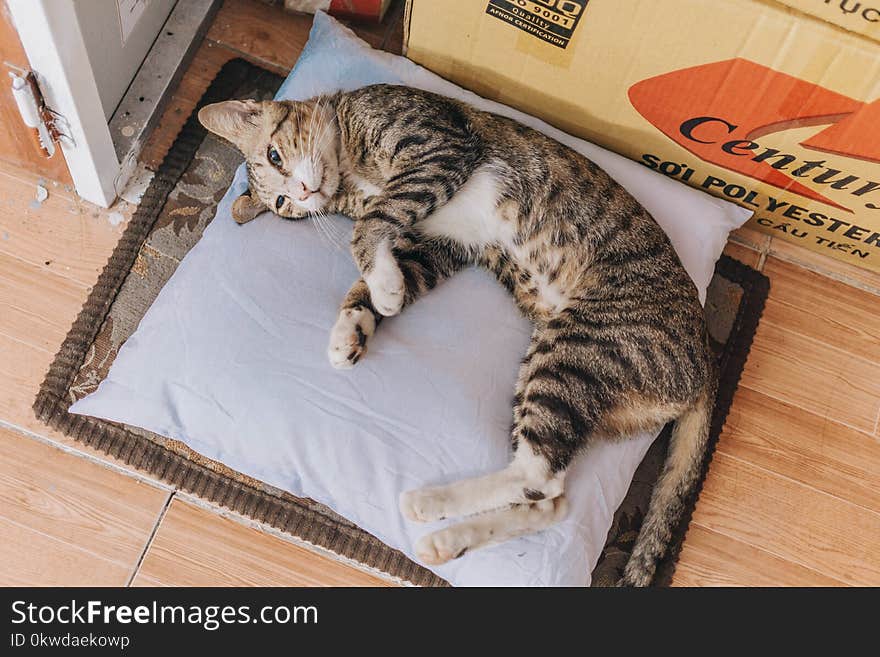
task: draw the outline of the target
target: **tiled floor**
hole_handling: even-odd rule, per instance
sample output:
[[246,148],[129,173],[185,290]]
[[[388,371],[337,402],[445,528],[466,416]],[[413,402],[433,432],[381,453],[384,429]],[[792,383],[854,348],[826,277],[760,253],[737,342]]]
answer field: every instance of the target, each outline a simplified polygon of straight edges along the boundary
[[[36,180],[0,167],[0,584],[217,585],[374,585],[388,582],[268,529],[170,489],[44,427],[33,418],[30,406],[46,368],[125,226],[112,224],[110,212],[80,202],[68,189],[48,183],[50,197],[40,205],[33,204]],[[689,532],[675,578],[677,585],[805,585],[880,584],[880,277],[743,229],[732,238],[727,253],[763,270],[772,280],[771,296]],[[225,60],[240,55],[283,73],[293,65],[305,41],[310,21],[249,0],[227,0],[145,151],[143,160],[155,167],[199,97]],[[399,43],[399,36],[376,29],[366,35],[375,45]],[[113,209],[129,216],[133,208],[123,205]]]

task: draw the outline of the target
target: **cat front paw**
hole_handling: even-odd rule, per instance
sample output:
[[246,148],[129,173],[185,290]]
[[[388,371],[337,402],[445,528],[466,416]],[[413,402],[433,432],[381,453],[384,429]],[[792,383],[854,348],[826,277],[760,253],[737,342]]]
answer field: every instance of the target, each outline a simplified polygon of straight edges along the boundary
[[393,316],[399,313],[403,306],[405,295],[405,284],[404,277],[387,241],[382,243],[378,249],[372,270],[365,275],[364,279],[369,289],[373,307],[384,316]]
[[337,369],[350,369],[361,359],[366,352],[368,338],[373,335],[376,325],[375,318],[372,311],[362,306],[347,308],[341,310],[334,326],[331,331],[327,354],[332,366]]
[[448,510],[450,502],[445,488],[441,487],[417,489],[403,492],[399,498],[399,508],[406,519],[416,522],[430,522],[442,520],[452,516]]
[[465,555],[473,540],[468,534],[466,525],[452,527],[423,536],[416,542],[415,551],[418,561],[428,565],[440,565]]

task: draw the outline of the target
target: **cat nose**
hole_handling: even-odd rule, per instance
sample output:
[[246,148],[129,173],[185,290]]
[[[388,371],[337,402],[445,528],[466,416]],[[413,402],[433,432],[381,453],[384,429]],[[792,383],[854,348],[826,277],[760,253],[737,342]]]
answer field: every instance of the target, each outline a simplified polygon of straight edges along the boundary
[[299,197],[298,197],[300,201],[304,201],[308,199],[311,195],[319,191],[320,186],[313,190],[309,189],[305,182],[300,182],[301,189],[301,193]]

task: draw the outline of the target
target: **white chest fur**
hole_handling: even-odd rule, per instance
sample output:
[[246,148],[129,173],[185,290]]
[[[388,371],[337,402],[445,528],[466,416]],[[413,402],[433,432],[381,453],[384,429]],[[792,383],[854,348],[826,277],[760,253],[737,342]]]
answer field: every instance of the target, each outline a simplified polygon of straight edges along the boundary
[[[551,249],[543,249],[537,244],[517,244],[514,240],[517,228],[515,220],[504,216],[499,207],[499,185],[496,170],[490,166],[483,166],[474,173],[449,202],[437,210],[421,224],[421,232],[426,235],[451,239],[477,253],[490,244],[499,247],[521,268],[530,273],[539,309],[558,312],[568,304],[568,295],[564,285],[559,279],[550,277],[546,272],[558,268],[560,253]],[[532,260],[532,253],[541,253],[542,268]]]
[[421,223],[420,228],[422,233],[429,236],[451,239],[470,249],[479,250],[490,244],[498,244],[505,247],[512,247],[515,226],[501,216],[497,208],[499,193],[497,175],[491,167],[483,166],[476,170],[462,187],[458,190],[450,201],[441,207]]

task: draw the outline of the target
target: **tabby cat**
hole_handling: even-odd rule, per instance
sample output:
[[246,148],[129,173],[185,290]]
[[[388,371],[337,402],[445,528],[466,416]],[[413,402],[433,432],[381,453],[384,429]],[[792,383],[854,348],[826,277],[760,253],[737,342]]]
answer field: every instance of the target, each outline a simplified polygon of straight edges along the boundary
[[376,85],[301,102],[228,101],[203,107],[198,117],[208,129],[234,143],[246,157],[250,191],[234,202],[233,217],[242,224],[268,209],[289,220],[340,212],[355,220],[351,250],[362,277],[352,285],[330,334],[328,357],[336,368],[355,366],[382,318],[393,315],[463,267],[476,262],[494,273],[535,327],[521,366],[513,402],[512,463],[498,473],[401,494],[400,509],[407,519],[423,522],[466,516],[460,523],[421,537],[416,546],[417,556],[425,564],[439,564],[463,555],[468,550],[546,528],[565,515],[564,477],[575,456],[598,441],[619,439],[675,421],[669,453],[621,584],[648,585],[700,475],[715,392],[714,368],[698,293],[663,231],[645,209],[593,162],[534,129],[445,97],[403,86]]

